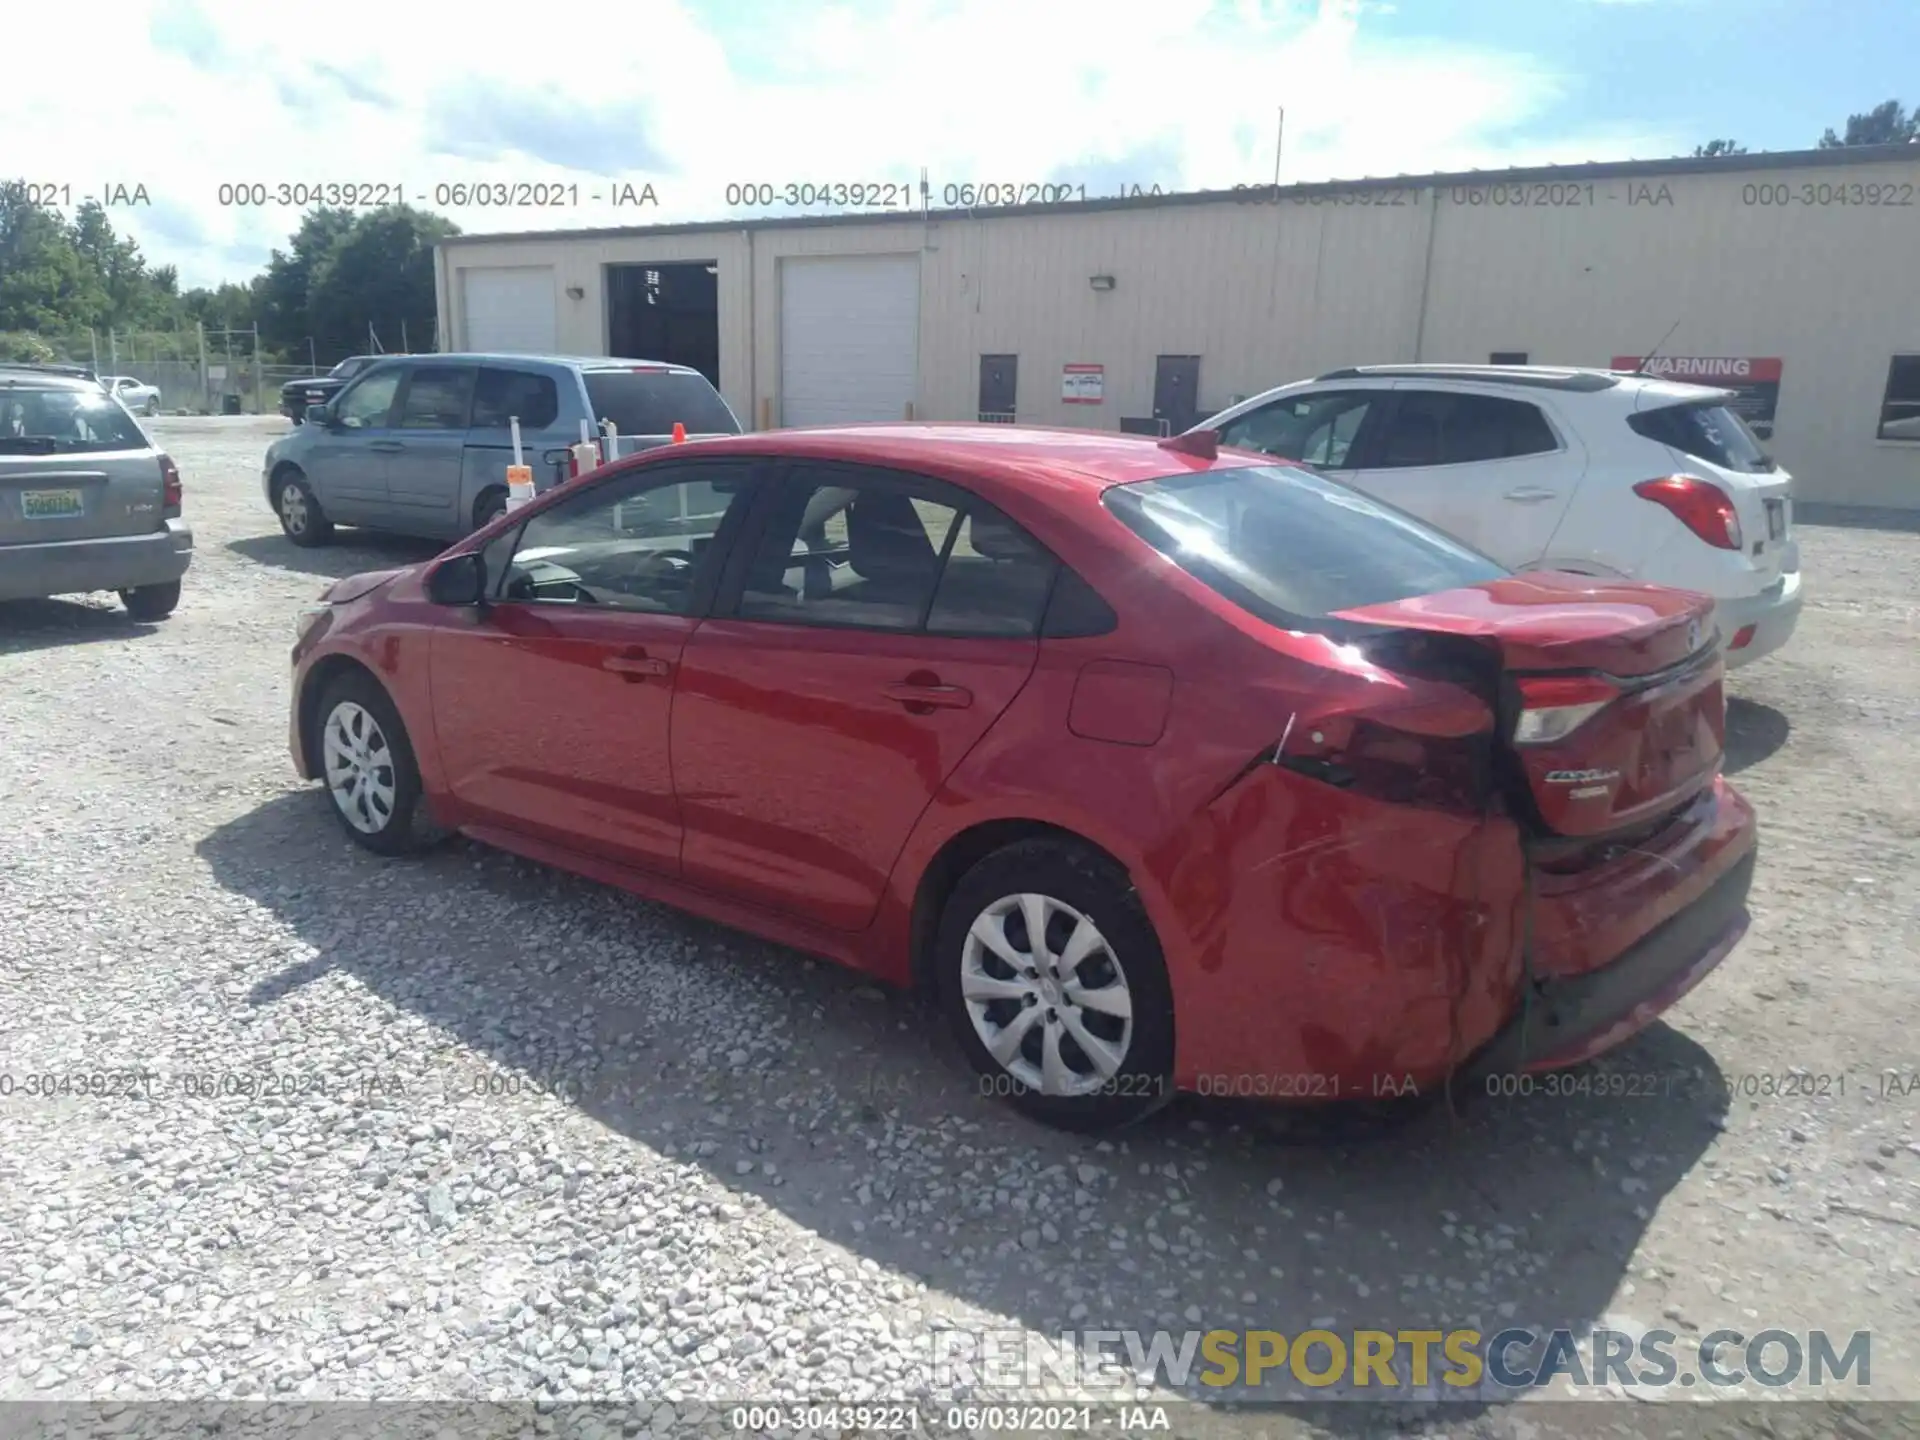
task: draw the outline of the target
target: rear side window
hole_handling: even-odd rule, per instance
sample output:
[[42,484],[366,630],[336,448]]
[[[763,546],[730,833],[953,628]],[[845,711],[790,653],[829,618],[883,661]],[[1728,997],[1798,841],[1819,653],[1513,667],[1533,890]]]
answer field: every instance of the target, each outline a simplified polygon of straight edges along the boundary
[[511,418],[517,417],[523,429],[545,428],[555,423],[559,410],[557,386],[550,376],[533,372],[482,367],[474,393],[471,428],[507,429]]
[[677,422],[690,434],[738,434],[740,427],[716,390],[700,374],[657,370],[588,370],[583,376],[594,420],[611,419],[622,435],[656,436],[670,434]]
[[1558,438],[1538,407],[1523,401],[1463,393],[1413,391],[1400,393],[1376,463],[1381,468],[1404,468],[1473,463],[1552,452],[1559,448]]
[[1327,630],[1321,622],[1338,611],[1457,588],[1501,577],[1509,571],[1410,516],[1335,481],[1288,465],[1214,470],[1113,487],[1102,497],[1113,513],[1153,547],[1196,578],[1265,622],[1285,628]]
[[1687,455],[1727,469],[1748,473],[1764,473],[1773,469],[1773,462],[1739,416],[1725,405],[1711,403],[1668,406],[1631,415],[1628,422],[1634,432]]
[[424,366],[412,371],[401,406],[398,428],[407,429],[467,429],[471,395],[475,385],[475,373],[471,368]]
[[31,451],[84,453],[149,448],[149,440],[119,402],[97,388],[72,389],[35,389],[0,387],[0,453]]

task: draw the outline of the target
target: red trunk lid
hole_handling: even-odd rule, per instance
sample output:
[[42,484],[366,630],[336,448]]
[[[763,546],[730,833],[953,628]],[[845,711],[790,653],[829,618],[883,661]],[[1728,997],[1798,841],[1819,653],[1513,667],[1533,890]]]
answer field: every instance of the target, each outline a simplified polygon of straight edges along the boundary
[[1501,737],[1547,830],[1586,838],[1639,827],[1679,807],[1712,781],[1720,766],[1724,737],[1723,667],[1715,644],[1711,598],[1691,592],[1552,572],[1537,572],[1343,612],[1340,618],[1413,631],[1467,636],[1497,649],[1502,670]]

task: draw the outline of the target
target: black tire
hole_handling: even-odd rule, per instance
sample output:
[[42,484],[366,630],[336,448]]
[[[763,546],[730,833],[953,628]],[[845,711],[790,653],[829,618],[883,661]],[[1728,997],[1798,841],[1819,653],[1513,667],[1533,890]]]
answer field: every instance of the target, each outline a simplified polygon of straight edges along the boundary
[[176,609],[182,594],[182,582],[177,581],[121,590],[119,596],[130,616],[136,621],[153,622],[165,619]]
[[[329,543],[333,534],[333,524],[324,512],[304,474],[296,468],[289,468],[277,483],[273,494],[276,514],[288,539],[298,547],[311,548]],[[292,505],[288,498],[289,492],[298,492],[299,506]]]
[[[363,670],[342,673],[326,685],[314,714],[314,749],[329,805],[351,840],[374,853],[395,857],[421,850],[440,837],[423,813],[420,775],[404,723],[386,690]],[[366,767],[376,782],[384,778],[390,798],[384,806],[373,798],[378,786],[358,805],[336,788],[328,757],[329,732],[338,711],[349,736],[369,743],[375,738],[346,707],[351,707],[376,727],[380,744],[367,746],[376,759],[383,750],[388,763]],[[356,807],[360,820],[350,817],[349,806]]]
[[482,491],[475,501],[473,513],[474,530],[483,529],[507,510],[508,494],[506,490],[494,487]]
[[159,403],[157,399],[150,399],[147,403],[144,412],[147,417],[156,417],[159,413]]
[[[1171,992],[1159,940],[1123,869],[1091,847],[1065,840],[1035,839],[1017,842],[984,858],[962,877],[947,900],[937,932],[933,962],[936,985],[958,1042],[980,1079],[981,1093],[1002,1096],[1029,1117],[1062,1129],[1095,1133],[1142,1119],[1173,1097],[1174,1018]],[[1131,1032],[1117,1037],[1113,1018],[1069,1003],[1061,991],[1052,999],[982,1001],[983,1023],[992,1025],[1031,1008],[1045,1012],[1024,1027],[1012,1064],[1029,1066],[1026,1079],[989,1052],[962,987],[974,922],[1018,895],[1041,895],[1058,908],[1045,923],[1049,951],[1057,955],[1076,922],[1073,913],[1093,923],[1106,946],[1086,960],[1079,979],[1100,989],[1109,964],[1119,972],[1131,1003]],[[1123,1060],[1113,1073],[1079,1094],[1044,1093],[1035,1081],[1049,1026],[1062,1055],[1085,1062],[1083,1074],[1098,1074],[1067,1028],[1072,1022],[1109,1044],[1124,1039]],[[1001,921],[1012,948],[1031,956],[1023,912]],[[988,976],[1022,984],[1013,967],[983,951],[982,964],[998,967]]]

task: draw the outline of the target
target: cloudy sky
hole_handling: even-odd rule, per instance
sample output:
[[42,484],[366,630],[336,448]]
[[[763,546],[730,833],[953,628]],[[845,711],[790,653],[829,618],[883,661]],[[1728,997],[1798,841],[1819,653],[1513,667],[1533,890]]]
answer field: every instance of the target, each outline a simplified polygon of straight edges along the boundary
[[[12,56],[0,92],[0,175],[60,187],[71,200],[144,185],[150,203],[114,209],[115,220],[189,285],[246,279],[296,224],[298,208],[222,203],[221,188],[387,183],[473,232],[711,219],[753,213],[726,204],[728,183],[931,182],[937,204],[946,183],[1076,181],[1101,194],[1117,186],[1195,188],[1271,179],[1277,107],[1286,107],[1284,177],[1296,180],[1685,153],[1702,140],[1731,135],[1754,149],[1805,148],[1848,114],[1894,96],[1919,104],[1920,4],[1906,0],[1400,0],[855,0],[546,0],[453,6],[409,0],[336,0],[310,8],[247,0],[88,0],[79,6],[26,5],[5,24]],[[578,186],[579,204],[536,210],[435,205],[438,188],[479,181]],[[634,210],[590,198],[651,184],[659,204]]]

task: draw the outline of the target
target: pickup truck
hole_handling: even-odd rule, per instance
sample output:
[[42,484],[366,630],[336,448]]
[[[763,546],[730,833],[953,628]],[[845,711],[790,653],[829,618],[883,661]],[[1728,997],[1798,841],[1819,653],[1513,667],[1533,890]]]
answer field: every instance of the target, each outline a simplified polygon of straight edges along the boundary
[[326,375],[302,378],[287,382],[281,389],[280,413],[287,416],[297,425],[303,421],[306,408],[310,405],[331,399],[350,379],[376,360],[388,357],[373,355],[351,356],[335,365]]

